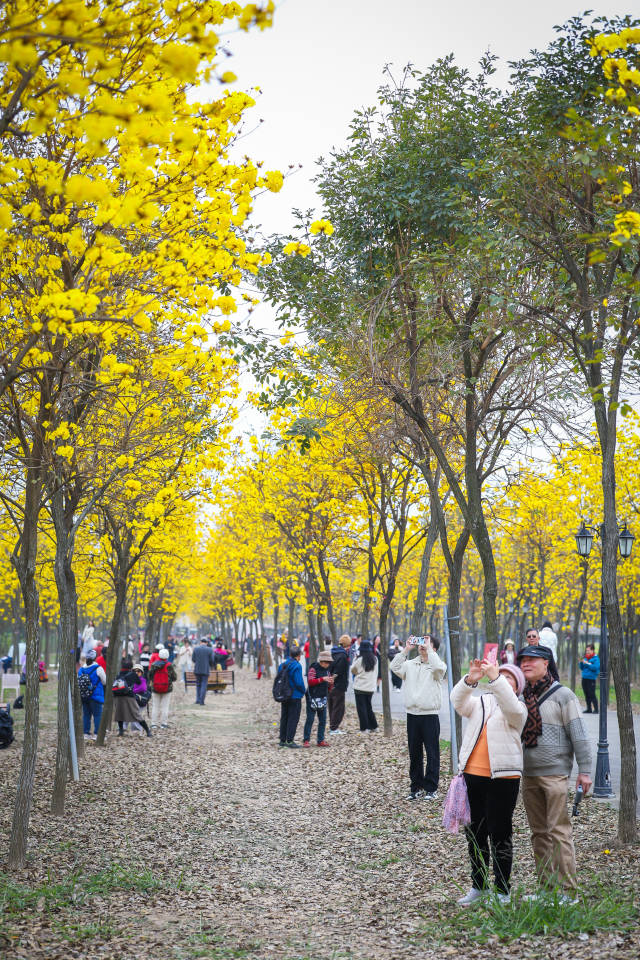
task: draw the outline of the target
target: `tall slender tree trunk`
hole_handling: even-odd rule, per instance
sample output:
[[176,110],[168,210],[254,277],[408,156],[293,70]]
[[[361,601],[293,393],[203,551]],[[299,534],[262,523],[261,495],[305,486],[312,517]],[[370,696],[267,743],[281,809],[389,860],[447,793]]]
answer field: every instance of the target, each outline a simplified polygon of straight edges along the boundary
[[280,661],[280,653],[278,645],[279,609],[279,604],[277,595],[273,596],[274,607],[273,611],[274,631],[274,651],[275,667],[277,672]]
[[395,590],[395,580],[389,587],[383,598],[380,609],[379,622],[380,648],[379,647],[380,659],[381,686],[383,713],[383,731],[385,737],[391,737],[393,728],[390,701],[390,686],[388,649],[388,644],[386,639],[388,614],[393,594]]
[[422,623],[424,614],[427,585],[431,558],[434,546],[438,536],[438,523],[436,514],[432,509],[422,557],[416,597],[411,618],[409,630],[411,635],[421,635]]
[[[38,631],[39,621],[39,597],[35,575],[36,571],[38,522],[43,484],[28,470],[26,488],[23,527],[20,540],[12,557],[21,588],[24,607],[26,647],[26,682],[24,739],[10,836],[8,864],[11,869],[21,869],[25,863],[37,755],[39,712],[39,674],[38,665],[39,643]],[[39,457],[34,451],[34,462],[39,462]],[[13,651],[19,650],[16,644]]]
[[365,585],[364,591],[362,616],[360,628],[360,632],[364,640],[368,639],[369,629],[370,603],[370,592],[371,588],[369,583]]
[[124,609],[126,604],[127,582],[125,573],[120,573],[115,582],[115,597],[114,610],[111,623],[110,634],[106,663],[107,668],[106,673],[105,701],[97,738],[97,746],[104,746],[106,735],[111,726],[113,706],[113,700],[112,687],[119,669],[121,656],[120,645],[120,638],[123,620]]
[[[329,574],[323,556],[321,552],[318,556],[318,565],[323,587],[323,597],[326,609],[329,632],[333,645],[337,645],[338,637],[334,615],[333,602]],[[322,641],[321,636],[318,640]]]
[[287,637],[289,645],[290,645],[293,639],[295,626],[295,614],[296,602],[293,597],[288,597],[288,620]]
[[578,647],[579,641],[579,631],[583,607],[587,593],[588,583],[587,573],[588,569],[588,563],[586,559],[581,559],[581,571],[580,582],[581,590],[575,612],[574,620],[572,628],[571,640],[570,673],[570,688],[575,691],[577,679]]
[[616,488],[615,459],[616,436],[615,425],[607,424],[606,432],[599,422],[600,437],[606,436],[606,443],[602,446],[602,479],[604,514],[602,554],[602,588],[607,617],[611,670],[614,682],[621,754],[620,802],[618,822],[618,839],[624,843],[634,843],[638,836],[636,815],[637,799],[637,760],[629,677],[626,667],[623,627],[617,590],[618,525],[615,500]]
[[64,815],[69,762],[69,743],[70,737],[69,714],[69,698],[73,709],[73,699],[72,684],[75,661],[75,648],[74,633],[76,620],[74,610],[76,602],[74,573],[67,564],[68,557],[64,542],[59,540],[56,549],[56,556],[54,567],[60,610],[60,627],[61,651],[58,683],[57,746],[54,781],[51,804],[51,813],[58,816]]
[[309,633],[310,649],[310,661],[312,662],[317,659],[318,652],[318,648],[316,636],[316,616],[312,608],[307,611],[307,620]]

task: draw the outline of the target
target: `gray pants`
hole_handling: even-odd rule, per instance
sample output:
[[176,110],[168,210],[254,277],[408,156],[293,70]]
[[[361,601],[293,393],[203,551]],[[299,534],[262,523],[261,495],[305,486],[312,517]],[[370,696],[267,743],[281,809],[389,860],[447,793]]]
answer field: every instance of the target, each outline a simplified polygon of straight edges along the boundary
[[196,703],[204,705],[207,691],[208,675],[204,674],[196,674]]

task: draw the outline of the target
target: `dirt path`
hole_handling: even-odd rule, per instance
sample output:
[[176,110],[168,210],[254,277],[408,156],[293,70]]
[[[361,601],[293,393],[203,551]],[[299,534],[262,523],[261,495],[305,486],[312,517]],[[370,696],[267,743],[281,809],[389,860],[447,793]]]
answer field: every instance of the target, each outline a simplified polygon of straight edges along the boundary
[[[112,739],[105,751],[89,744],[80,784],[70,786],[67,817],[61,822],[49,817],[48,806],[54,757],[53,724],[44,728],[28,870],[5,885],[0,934],[12,957],[28,960],[109,957],[163,960],[237,957],[286,960],[385,960],[420,957],[556,956],[629,958],[633,953],[629,936],[603,933],[580,939],[532,938],[510,945],[474,943],[473,934],[455,933],[458,893],[469,885],[464,838],[445,835],[440,825],[442,803],[407,804],[406,748],[399,724],[392,740],[356,734],[351,711],[347,722],[348,736],[336,738],[329,749],[277,750],[276,707],[267,684],[240,673],[237,694],[208,695],[205,708],[176,692],[171,729],[149,740],[134,734]],[[613,822],[603,821],[602,808],[587,803],[575,830],[579,862],[587,879],[606,861],[608,881],[627,891],[637,874],[636,851],[612,849]],[[517,813],[515,882],[534,887],[528,835],[520,806]],[[0,783],[4,811],[10,811],[20,749],[15,746],[0,755]],[[6,856],[6,836],[0,856]]]

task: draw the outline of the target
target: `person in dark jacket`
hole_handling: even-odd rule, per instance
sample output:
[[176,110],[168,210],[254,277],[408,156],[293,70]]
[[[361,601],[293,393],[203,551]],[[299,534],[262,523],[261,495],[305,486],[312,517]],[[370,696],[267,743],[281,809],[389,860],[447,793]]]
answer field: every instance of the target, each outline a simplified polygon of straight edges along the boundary
[[[398,637],[395,637],[389,646],[388,655],[389,664],[401,651],[402,649]],[[394,688],[399,689],[402,687],[402,677],[390,670],[392,684]]]
[[114,685],[114,718],[118,724],[118,736],[124,736],[124,723],[138,723],[150,738],[152,734],[142,714],[134,694],[134,688],[139,682],[139,677],[130,660],[122,659],[121,668],[115,683],[122,680],[122,684],[117,691]]
[[320,748],[330,746],[324,738],[327,715],[327,698],[334,681],[334,677],[331,671],[332,655],[330,649],[323,649],[318,655],[318,660],[310,665],[307,676],[308,688],[306,695],[306,707],[307,711],[303,737],[303,747],[309,747],[311,734],[314,720],[317,714],[318,721],[317,744]]
[[281,702],[281,713],[279,737],[279,747],[300,748],[294,741],[295,735],[301,712],[301,700],[305,693],[305,685],[300,660],[302,652],[301,647],[292,647],[290,656],[280,665],[280,670],[289,670],[289,683],[291,690],[291,697]]
[[331,672],[336,678],[328,694],[328,700],[330,735],[339,735],[345,733],[340,728],[345,712],[345,697],[349,681],[349,649],[351,645],[350,635],[344,634],[339,638],[338,645],[331,648],[332,657]]
[[196,704],[204,705],[207,691],[207,685],[210,672],[215,665],[214,654],[212,649],[203,638],[198,645],[193,649],[192,656],[194,667],[194,671],[196,678]]

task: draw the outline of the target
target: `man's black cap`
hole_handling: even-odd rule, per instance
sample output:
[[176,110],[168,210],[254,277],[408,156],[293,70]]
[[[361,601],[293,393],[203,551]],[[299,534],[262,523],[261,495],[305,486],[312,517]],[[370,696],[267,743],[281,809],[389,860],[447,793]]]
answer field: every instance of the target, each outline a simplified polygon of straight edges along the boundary
[[519,660],[524,657],[535,657],[544,659],[550,662],[553,658],[553,654],[550,648],[542,645],[531,645],[521,649],[517,655],[517,659]]

